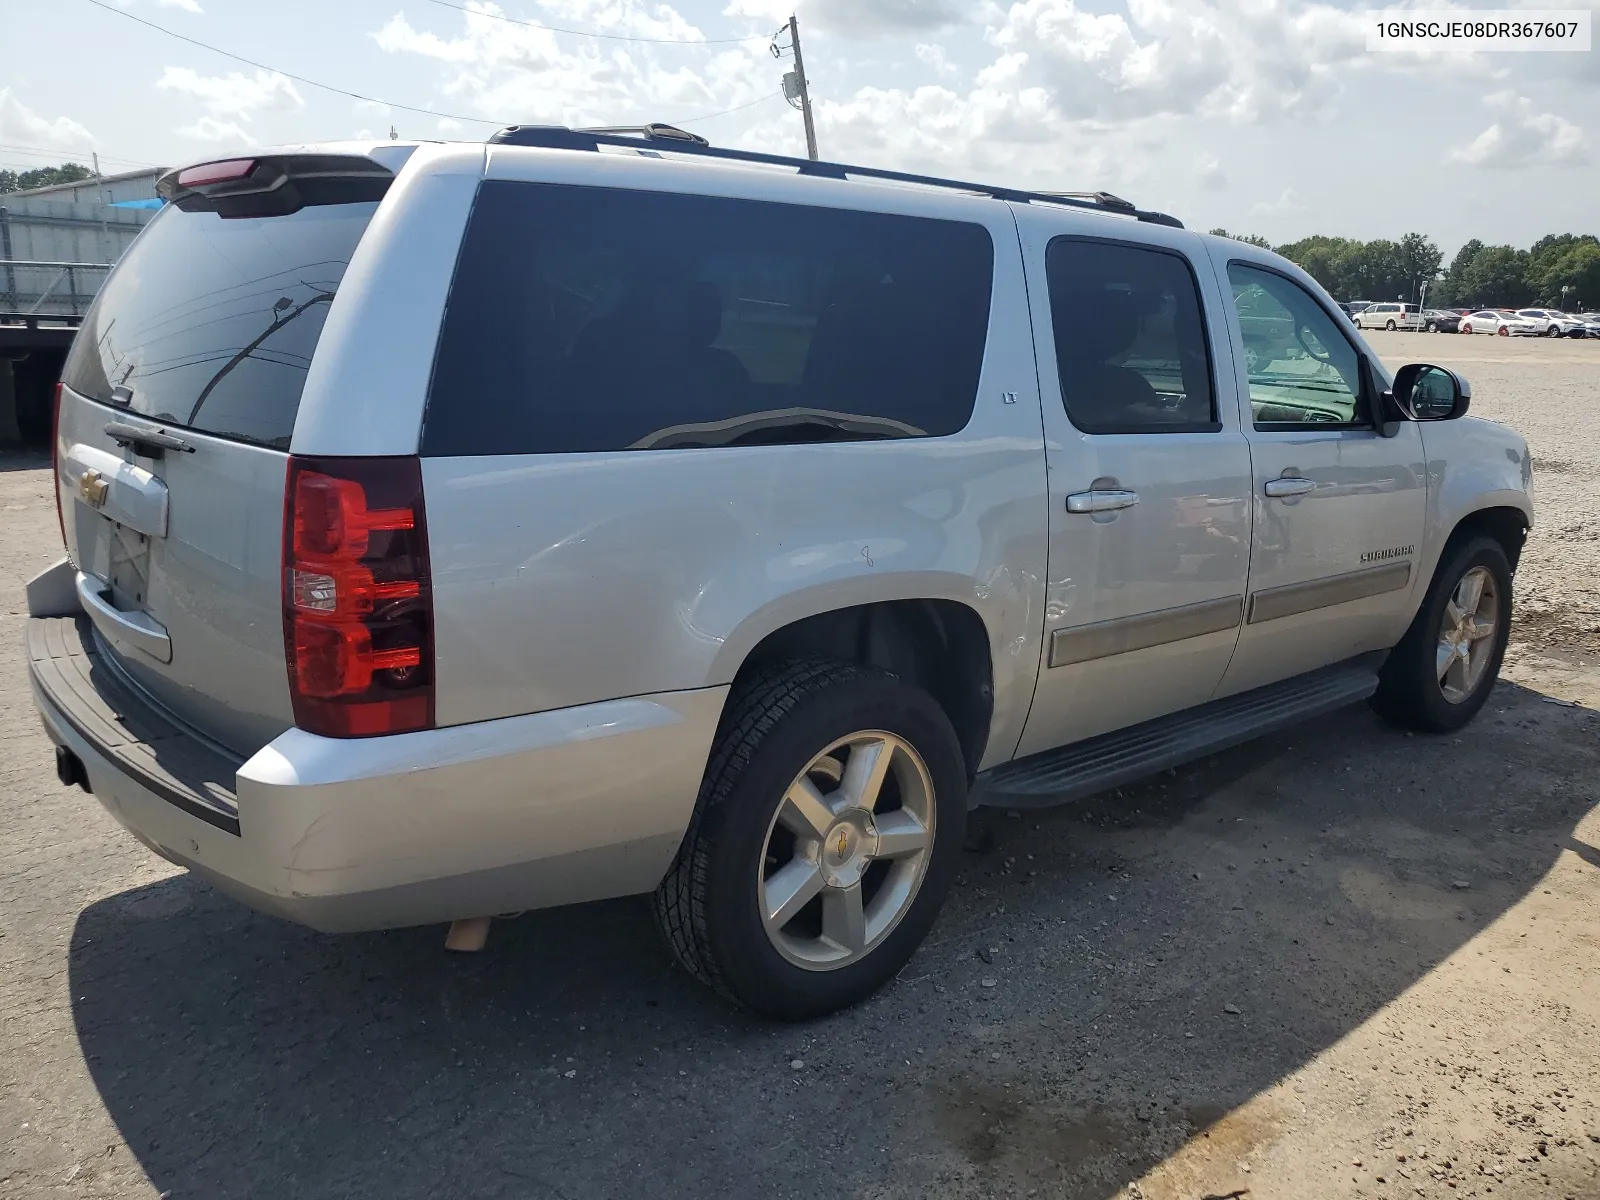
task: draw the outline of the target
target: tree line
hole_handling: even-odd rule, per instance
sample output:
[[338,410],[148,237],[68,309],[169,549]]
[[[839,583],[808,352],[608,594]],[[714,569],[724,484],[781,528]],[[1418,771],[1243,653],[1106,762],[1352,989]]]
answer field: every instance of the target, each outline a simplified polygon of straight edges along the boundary
[[1411,232],[1397,242],[1384,239],[1366,241],[1317,235],[1275,247],[1258,236],[1230,234],[1223,228],[1210,232],[1273,250],[1300,266],[1337,299],[1420,302],[1423,284],[1427,284],[1426,302],[1430,307],[1517,308],[1533,305],[1572,309],[1600,307],[1600,239],[1591,234],[1545,235],[1526,250],[1504,245],[1486,245],[1476,238],[1466,243],[1445,268],[1439,247],[1427,236]]
[[0,170],[0,194],[81,181],[94,175],[89,168],[81,164],[69,162],[55,167],[45,167],[19,172],[10,169]]

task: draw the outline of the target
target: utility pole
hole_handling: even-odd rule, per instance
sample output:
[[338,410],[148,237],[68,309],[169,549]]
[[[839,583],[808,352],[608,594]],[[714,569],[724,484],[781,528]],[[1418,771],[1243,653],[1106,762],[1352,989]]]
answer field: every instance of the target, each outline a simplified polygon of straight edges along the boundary
[[[797,17],[791,16],[790,22],[775,35],[770,49],[775,58],[781,58],[785,50],[791,50],[795,60],[795,69],[783,76],[783,94],[791,105],[800,108],[803,118],[809,160],[815,161],[819,158],[808,84],[805,73]],[[777,37],[782,35],[786,28],[792,41],[788,48],[778,46]]]

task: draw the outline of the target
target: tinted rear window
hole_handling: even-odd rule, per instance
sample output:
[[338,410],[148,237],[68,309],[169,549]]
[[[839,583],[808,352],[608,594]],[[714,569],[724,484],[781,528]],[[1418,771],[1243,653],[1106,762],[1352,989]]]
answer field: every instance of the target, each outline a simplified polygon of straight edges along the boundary
[[1070,421],[1079,429],[1088,433],[1217,431],[1208,339],[1197,282],[1186,260],[1174,251],[1058,236],[1048,244],[1046,259],[1060,386]]
[[333,296],[376,207],[376,202],[308,206],[291,215],[225,219],[213,213],[183,212],[169,205],[134,242],[96,299],[76,340],[62,376],[65,385],[92,399],[111,402],[113,388],[131,388],[130,410],[162,421],[244,441],[283,448],[289,445],[304,381]]
[[483,185],[464,241],[441,337],[422,445],[433,456],[602,451],[937,436],[955,433],[971,419],[986,338],[993,265],[993,245],[984,227],[965,223],[709,197],[493,181]]

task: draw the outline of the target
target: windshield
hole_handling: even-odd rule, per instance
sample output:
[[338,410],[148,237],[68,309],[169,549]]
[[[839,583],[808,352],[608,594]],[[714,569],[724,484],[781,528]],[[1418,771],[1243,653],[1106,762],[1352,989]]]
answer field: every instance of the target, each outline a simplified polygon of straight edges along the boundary
[[81,395],[168,423],[247,442],[287,449],[305,380],[331,301],[377,205],[373,202],[308,206],[290,215],[226,219],[214,213],[184,212],[169,204],[136,240],[103,287],[77,336],[63,374],[63,383]]

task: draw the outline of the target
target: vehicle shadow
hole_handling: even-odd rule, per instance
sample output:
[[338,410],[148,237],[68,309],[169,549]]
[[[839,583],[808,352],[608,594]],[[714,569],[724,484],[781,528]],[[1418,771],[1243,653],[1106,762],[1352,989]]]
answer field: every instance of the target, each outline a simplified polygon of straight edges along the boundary
[[0,473],[33,471],[50,467],[50,459],[48,445],[41,449],[35,444],[22,445],[13,444],[0,447]]
[[1463,738],[1408,738],[1355,709],[1115,793],[1049,812],[980,812],[958,886],[928,943],[891,987],[862,1007],[804,1027],[770,1026],[725,1008],[668,961],[641,901],[618,901],[499,922],[481,956],[446,956],[440,929],[328,937],[249,913],[185,875],[99,901],[80,914],[69,949],[72,1010],[85,1059],[110,1115],[157,1191],[174,1198],[239,1196],[984,1195],[1017,1192],[1102,1199],[1162,1161],[1199,1130],[1247,1140],[1228,1115],[1366,1021],[1536,886],[1564,845],[1594,855],[1572,832],[1590,801],[1562,781],[1591,776],[1600,753],[1600,724],[1590,712],[1542,704],[1539,694],[1505,683]]

